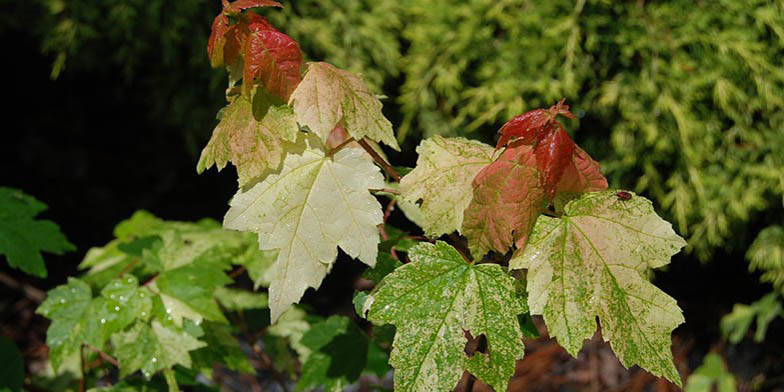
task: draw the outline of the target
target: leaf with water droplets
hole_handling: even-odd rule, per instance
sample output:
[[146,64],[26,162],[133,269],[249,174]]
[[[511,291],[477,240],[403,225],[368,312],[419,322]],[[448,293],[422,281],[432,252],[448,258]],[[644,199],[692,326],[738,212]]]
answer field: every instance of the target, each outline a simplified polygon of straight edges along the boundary
[[189,352],[205,346],[204,342],[198,340],[184,331],[179,331],[165,327],[156,320],[149,324],[137,322],[132,328],[125,332],[114,334],[111,340],[114,347],[114,353],[120,365],[120,378],[125,377],[139,370],[148,378],[161,369],[171,368],[176,364],[190,369],[192,363]]
[[423,229],[428,236],[436,236],[450,233],[456,230],[461,230],[464,212],[471,201],[473,189],[471,185],[477,173],[493,161],[493,147],[480,142],[461,138],[444,138],[440,136],[435,136],[423,141],[417,148],[418,157],[416,168],[401,179],[400,188],[402,198],[411,203],[421,202],[421,213]]
[[[528,311],[523,298],[517,291],[514,279],[497,264],[468,264],[451,245],[439,241],[435,244],[423,243],[411,249],[409,255],[412,261],[397,269],[385,278],[373,294],[368,319],[377,324],[392,323],[397,329],[389,362],[395,369],[395,391],[453,390],[465,369],[497,390],[504,392],[514,371],[514,362],[524,356],[523,337],[517,315]],[[464,352],[467,341],[465,331],[476,337],[484,335],[487,341],[487,353],[477,352],[470,357]]]
[[649,282],[644,275],[651,269],[668,264],[671,256],[678,253],[686,242],[674,232],[670,224],[656,215],[649,200],[632,194],[630,200],[619,200],[615,190],[589,193],[565,205],[563,217],[557,218],[540,216],[524,251],[510,261],[510,269],[528,268],[527,280],[528,300],[532,314],[543,315],[549,331],[569,353],[576,356],[585,339],[591,338],[597,329],[596,318],[601,322],[603,336],[611,345],[621,362],[626,366],[638,365],[656,375],[662,376],[679,385],[682,381],[672,361],[670,349],[670,335],[672,330],[684,320],[675,300]]
[[78,351],[84,341],[95,343],[100,341],[99,329],[97,325],[90,327],[89,323],[98,324],[100,320],[96,320],[89,316],[91,310],[95,305],[91,307],[92,299],[91,288],[84,282],[75,278],[68,278],[68,283],[57,287],[49,291],[46,299],[35,312],[53,321],[47,331],[47,344],[50,350],[50,357],[53,368],[57,370],[65,357]]
[[225,228],[258,232],[261,250],[278,250],[277,260],[271,268],[272,279],[269,291],[270,310],[273,322],[292,304],[297,303],[308,287],[318,288],[336,259],[338,246],[348,254],[371,266],[375,264],[379,239],[377,225],[382,223],[381,205],[367,190],[382,188],[385,183],[379,169],[367,158],[363,150],[350,148],[341,150],[328,157],[318,144],[318,140],[310,139],[311,145],[301,155],[291,154],[286,156],[281,173],[269,175],[261,182],[246,190],[241,190],[234,196],[224,220]]
[[381,111],[382,105],[379,99],[372,94],[361,78],[352,73],[322,62],[308,63],[307,73],[290,98],[290,103],[296,113],[298,122],[307,127],[326,143],[331,131],[340,123],[353,138],[358,140],[366,137],[377,142],[382,142],[396,150],[400,150],[391,125]]
[[16,189],[0,187],[0,255],[5,255],[10,266],[39,277],[47,277],[47,272],[41,252],[43,251],[59,255],[75,249],[62,233],[56,224],[48,220],[34,220],[35,216],[47,209],[46,205]]

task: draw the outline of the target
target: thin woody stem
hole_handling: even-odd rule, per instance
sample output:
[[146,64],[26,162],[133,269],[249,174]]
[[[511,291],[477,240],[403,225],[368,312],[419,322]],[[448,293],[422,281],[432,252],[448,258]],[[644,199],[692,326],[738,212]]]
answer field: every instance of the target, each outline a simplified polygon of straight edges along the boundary
[[360,146],[373,158],[376,163],[384,169],[396,182],[400,181],[401,177],[390,164],[385,161],[363,138],[357,141]]
[[380,189],[369,189],[370,192],[380,192],[387,193],[395,195],[399,195],[401,194],[400,191],[393,189],[386,188],[382,188]]

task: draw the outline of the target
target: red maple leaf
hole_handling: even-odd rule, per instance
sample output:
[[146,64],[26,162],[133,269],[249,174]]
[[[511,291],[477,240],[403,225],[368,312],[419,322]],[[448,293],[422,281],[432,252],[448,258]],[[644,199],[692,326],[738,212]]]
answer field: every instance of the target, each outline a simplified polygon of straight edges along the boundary
[[300,69],[302,62],[302,55],[298,44],[292,38],[277,30],[264,17],[252,12],[241,13],[245,9],[259,7],[282,7],[281,3],[271,0],[240,0],[230,3],[224,0],[223,9],[214,21],[208,43],[208,53],[212,67],[227,66],[232,74],[242,72],[243,84],[242,89],[244,93],[249,94],[255,84],[286,102],[300,81]]

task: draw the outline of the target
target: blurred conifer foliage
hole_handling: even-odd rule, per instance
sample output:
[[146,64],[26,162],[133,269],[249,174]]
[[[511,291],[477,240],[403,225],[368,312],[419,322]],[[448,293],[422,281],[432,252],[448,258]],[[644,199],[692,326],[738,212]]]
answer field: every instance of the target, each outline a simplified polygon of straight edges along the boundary
[[[649,1],[571,0],[298,0],[285,3],[285,10],[264,12],[270,20],[300,42],[304,53],[362,74],[377,92],[390,97],[385,105],[398,130],[399,139],[411,146],[431,135],[461,135],[490,141],[503,121],[526,110],[546,106],[564,96],[593,127],[582,127],[578,118],[567,126],[599,161],[611,181],[649,195],[662,206],[700,259],[707,260],[719,249],[744,252],[761,228],[781,222],[784,187],[784,0]],[[50,16],[42,48],[54,58],[53,75],[109,66],[119,70],[121,77],[147,86],[156,115],[196,133],[195,139],[205,139],[214,115],[202,113],[225,87],[217,73],[209,74],[205,52],[208,27],[220,3],[201,0],[41,0]],[[210,82],[216,94],[210,97],[194,94]]]

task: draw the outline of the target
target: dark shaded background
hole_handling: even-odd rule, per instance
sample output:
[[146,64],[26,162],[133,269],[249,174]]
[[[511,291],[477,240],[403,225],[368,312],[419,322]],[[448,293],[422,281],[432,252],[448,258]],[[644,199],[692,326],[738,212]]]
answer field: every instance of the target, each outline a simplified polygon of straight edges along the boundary
[[[106,244],[112,237],[112,227],[139,209],[148,210],[165,219],[190,220],[208,217],[220,220],[227,209],[228,200],[236,191],[236,178],[231,167],[220,173],[211,170],[198,176],[195,169],[199,152],[217,121],[201,115],[203,131],[186,137],[174,122],[163,121],[152,100],[168,99],[154,93],[155,86],[122,76],[124,70],[110,63],[104,68],[64,72],[56,82],[49,78],[53,57],[41,54],[39,34],[23,19],[35,20],[35,9],[3,4],[0,32],[0,46],[3,52],[2,71],[4,92],[2,135],[0,144],[0,185],[19,188],[49,205],[50,209],[42,215],[58,223],[78,250],[62,256],[46,255],[49,278],[37,279],[24,275],[2,263],[3,271],[44,291],[64,282],[67,276],[77,274],[77,266],[88,247]],[[656,274],[655,283],[678,301],[685,313],[686,323],[674,331],[677,338],[692,345],[687,358],[694,369],[707,351],[721,345],[719,319],[737,303],[751,303],[770,291],[758,282],[758,275],[748,273],[742,250],[732,253],[717,253],[710,264],[702,264],[692,257],[682,254],[675,257],[669,269]],[[779,319],[772,323],[764,345],[753,344],[749,339],[725,352],[734,372],[743,379],[763,368],[773,378],[784,373],[784,323]],[[335,269],[316,296],[310,290],[305,300],[323,314],[350,309],[354,277],[363,269],[358,262],[349,263],[343,254]],[[223,97],[211,82],[223,72],[207,70],[206,52],[203,56],[204,70],[190,75],[188,67],[171,78],[203,81],[204,91],[188,91],[200,111],[216,113],[223,103]],[[166,72],[164,58],[140,58],[137,74]],[[410,142],[404,154],[389,156],[394,164],[413,166],[416,156]],[[5,306],[0,319],[4,329],[13,329],[19,314]],[[3,301],[18,297],[18,293],[0,285]],[[205,45],[209,22],[195,21],[203,34]],[[387,107],[388,114],[394,124],[400,119],[394,107]],[[398,216],[394,222],[407,229],[416,229]],[[30,348],[24,340],[19,343],[24,351]],[[182,51],[184,56],[190,56],[193,47]],[[38,317],[35,322],[42,325],[45,321]],[[623,187],[632,184],[613,184]]]

